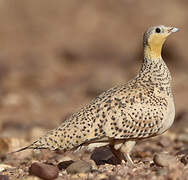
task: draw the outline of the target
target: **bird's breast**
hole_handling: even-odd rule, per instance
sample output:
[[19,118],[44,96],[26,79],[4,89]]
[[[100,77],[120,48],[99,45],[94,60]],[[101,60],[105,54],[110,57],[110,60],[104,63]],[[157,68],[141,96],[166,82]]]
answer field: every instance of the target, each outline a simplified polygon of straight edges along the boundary
[[173,98],[170,98],[168,105],[167,111],[165,116],[162,122],[162,127],[159,131],[159,134],[161,134],[167,130],[171,127],[174,121],[175,113],[175,107],[174,103]]

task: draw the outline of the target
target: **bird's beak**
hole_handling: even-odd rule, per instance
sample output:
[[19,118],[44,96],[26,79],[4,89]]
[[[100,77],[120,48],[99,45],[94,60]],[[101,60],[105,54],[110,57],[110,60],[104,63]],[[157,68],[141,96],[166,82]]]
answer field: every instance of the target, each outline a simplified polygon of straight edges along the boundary
[[175,27],[170,27],[168,30],[169,33],[173,33],[179,31],[179,29]]

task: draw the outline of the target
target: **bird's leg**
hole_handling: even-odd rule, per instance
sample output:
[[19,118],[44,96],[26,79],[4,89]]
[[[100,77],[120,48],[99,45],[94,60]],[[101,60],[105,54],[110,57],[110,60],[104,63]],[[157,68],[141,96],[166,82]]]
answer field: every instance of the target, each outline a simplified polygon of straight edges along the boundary
[[130,154],[133,148],[136,143],[135,141],[125,141],[124,143],[120,142],[115,142],[115,143],[110,145],[111,152],[112,152],[117,159],[119,163],[124,164],[125,164],[125,160],[127,160],[127,161],[130,166],[134,166],[134,162],[132,160],[130,156]]
[[133,148],[136,143],[135,141],[126,141],[120,148],[120,152],[122,152],[126,159],[129,165],[134,166],[134,162],[132,160],[130,156],[130,154]]
[[[115,149],[115,146],[113,145],[109,145],[110,149],[112,153],[116,158],[119,164],[123,163],[121,162],[124,161],[123,156],[123,154],[121,153],[119,149]],[[121,143],[121,145],[122,145],[122,144]]]

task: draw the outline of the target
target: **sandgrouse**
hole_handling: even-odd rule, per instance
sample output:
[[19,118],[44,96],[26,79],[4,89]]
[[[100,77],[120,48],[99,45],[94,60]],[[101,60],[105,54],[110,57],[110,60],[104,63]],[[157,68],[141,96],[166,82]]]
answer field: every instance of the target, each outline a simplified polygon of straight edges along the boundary
[[137,76],[128,82],[128,83],[114,87],[104,92],[94,99],[87,105],[69,117],[58,127],[50,131],[45,135],[26,147],[17,151],[21,151],[27,149],[39,149],[62,150],[73,150],[83,146],[87,146],[96,147],[108,145],[115,156],[119,161],[123,163],[127,160],[129,164],[133,164],[130,153],[136,142],[139,140],[159,135],[168,130],[174,121],[175,111],[173,96],[171,90],[171,75],[166,65],[161,56],[161,52],[163,44],[167,37],[172,33],[178,31],[178,29],[174,27],[167,27],[163,25],[148,28],[144,35],[143,43],[144,49],[144,55],[141,68]]

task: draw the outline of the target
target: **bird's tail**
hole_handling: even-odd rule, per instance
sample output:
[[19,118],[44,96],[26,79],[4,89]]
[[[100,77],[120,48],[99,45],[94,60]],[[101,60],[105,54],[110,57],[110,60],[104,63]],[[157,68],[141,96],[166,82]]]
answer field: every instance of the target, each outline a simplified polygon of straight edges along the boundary
[[15,151],[9,153],[7,154],[12,154],[23,151],[29,149],[48,149],[41,144],[39,144],[38,140],[29,145],[25,147],[19,149]]
[[29,149],[42,149],[57,150],[59,147],[57,143],[55,141],[51,142],[52,139],[54,139],[53,134],[52,135],[51,130],[49,133],[41,137],[40,138],[29,145],[25,147],[19,149],[13,152],[10,152],[10,154],[11,154],[23,151]]
[[28,146],[21,148],[15,151],[9,153],[9,154],[13,154],[19,152],[29,149],[30,149],[29,146]]

